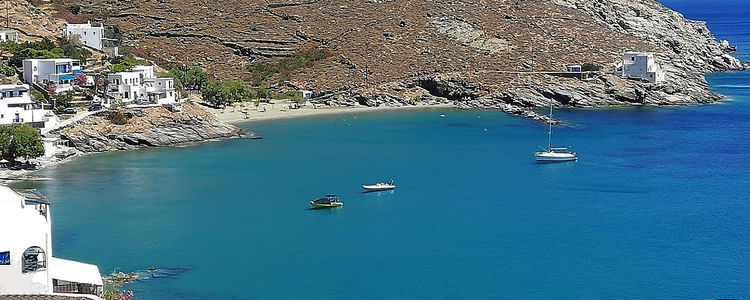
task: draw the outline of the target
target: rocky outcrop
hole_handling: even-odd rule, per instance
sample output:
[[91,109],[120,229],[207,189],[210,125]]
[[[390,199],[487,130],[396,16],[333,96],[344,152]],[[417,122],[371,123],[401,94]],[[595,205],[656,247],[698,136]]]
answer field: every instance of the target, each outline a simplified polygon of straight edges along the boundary
[[129,109],[121,111],[123,115],[128,117],[126,124],[120,125],[113,124],[108,113],[87,118],[70,127],[61,130],[60,135],[69,141],[70,145],[83,152],[100,152],[114,150],[128,150],[145,147],[170,146],[219,139],[231,138],[256,137],[253,133],[243,129],[217,121],[209,112],[194,104],[183,104],[181,111],[171,112],[164,108],[159,107],[140,109]]
[[597,1],[575,0],[552,0],[556,4],[572,8],[587,14],[604,26],[635,37],[639,39],[664,48],[669,58],[665,63],[673,60],[681,63],[685,66],[695,68],[703,72],[734,70],[742,69],[741,62],[729,54],[734,49],[727,43],[723,44],[719,42],[707,27],[705,22],[686,19],[683,15],[662,5],[658,1],[648,0],[619,0]]
[[[587,80],[560,78],[553,75],[529,74],[517,73],[522,82],[494,90],[483,89],[478,85],[467,84],[468,79],[436,77],[418,79],[416,84],[435,96],[453,100],[460,108],[475,109],[481,108],[501,109],[509,113],[545,121],[546,117],[535,112],[534,108],[547,106],[551,102],[558,107],[604,107],[642,105],[684,105],[716,102],[724,97],[708,90],[708,85],[704,78],[705,73],[743,69],[742,63],[730,54],[735,48],[725,41],[719,42],[707,28],[705,22],[688,20],[679,13],[671,10],[652,0],[612,0],[608,1],[552,0],[557,4],[584,13],[608,28],[635,37],[658,47],[656,59],[666,74],[666,80],[657,84],[622,79],[606,71]],[[437,19],[432,22],[438,24],[441,32],[449,35],[462,43],[476,48],[486,44],[479,37],[487,38],[463,21]],[[605,70],[614,69],[614,66],[605,66]],[[617,61],[617,56],[613,56],[613,62]],[[644,49],[629,49],[636,51]]]

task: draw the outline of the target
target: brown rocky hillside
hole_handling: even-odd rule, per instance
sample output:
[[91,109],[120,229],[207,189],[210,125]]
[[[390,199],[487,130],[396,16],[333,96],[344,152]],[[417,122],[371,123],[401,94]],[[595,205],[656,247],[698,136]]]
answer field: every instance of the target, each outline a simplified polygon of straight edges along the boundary
[[[416,96],[428,93],[467,107],[495,107],[519,113],[552,100],[568,106],[596,106],[646,104],[677,104],[715,101],[720,98],[706,89],[703,72],[740,68],[739,62],[727,54],[729,50],[718,43],[703,23],[691,21],[651,0],[333,0],[73,0],[68,2],[83,5],[83,12],[110,16],[104,21],[123,31],[124,45],[132,47],[136,53],[153,59],[162,66],[201,65],[220,78],[248,78],[247,66],[257,62],[278,60],[293,55],[301,49],[325,49],[329,56],[310,67],[294,73],[290,81],[296,86],[314,90],[317,98],[338,104],[389,105],[410,104]],[[501,73],[511,71],[561,71],[570,63],[596,63],[609,72],[625,50],[657,52],[659,61],[668,73],[666,82],[655,86],[622,80],[606,74],[587,82],[543,75]]]
[[91,10],[112,9],[113,13],[108,22],[119,26],[126,34],[127,43],[163,64],[198,64],[223,77],[243,77],[247,66],[253,61],[271,59],[288,56],[303,47],[324,47],[332,56],[317,67],[296,75],[293,82],[316,90],[335,89],[350,85],[364,85],[366,76],[371,83],[383,83],[426,74],[456,72],[481,78],[483,82],[494,82],[497,76],[481,74],[487,70],[533,70],[558,70],[563,70],[568,63],[595,62],[604,65],[612,64],[616,56],[628,49],[655,50],[659,48],[601,26],[589,17],[577,11],[540,0],[512,1],[436,1],[414,0],[388,1],[361,0],[331,1],[186,0],[176,1],[94,1]]

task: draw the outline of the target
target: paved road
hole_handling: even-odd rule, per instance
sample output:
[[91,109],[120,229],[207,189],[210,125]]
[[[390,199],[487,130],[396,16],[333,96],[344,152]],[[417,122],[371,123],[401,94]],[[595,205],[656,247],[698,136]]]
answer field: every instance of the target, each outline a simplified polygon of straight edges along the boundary
[[99,111],[86,111],[88,112],[79,113],[69,119],[61,121],[54,126],[49,128],[45,128],[41,130],[41,134],[43,135],[50,132],[51,131],[65,127],[70,125],[96,113],[101,112]]

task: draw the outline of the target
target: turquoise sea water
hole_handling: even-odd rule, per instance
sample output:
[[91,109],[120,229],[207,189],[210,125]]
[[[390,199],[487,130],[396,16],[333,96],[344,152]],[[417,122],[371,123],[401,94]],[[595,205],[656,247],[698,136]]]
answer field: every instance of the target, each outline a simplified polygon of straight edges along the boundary
[[[129,284],[138,299],[243,299],[504,298],[750,298],[750,192],[747,187],[750,170],[746,152],[750,145],[750,73],[736,72],[707,76],[714,90],[732,97],[732,101],[707,106],[556,111],[570,126],[555,129],[557,144],[574,146],[582,160],[564,164],[535,164],[532,155],[545,138],[544,124],[491,111],[424,110],[338,116],[248,124],[249,128],[265,136],[264,140],[229,140],[182,148],[149,149],[95,155],[41,172],[52,181],[24,183],[38,188],[53,201],[55,256],[98,264],[102,272],[142,270],[152,266],[171,270],[170,276]],[[707,20],[717,36],[747,46],[748,34],[735,29],[749,21],[745,16]],[[308,210],[308,201],[326,193],[339,193],[346,206],[333,210]],[[399,186],[395,192],[361,194],[359,184],[393,178]],[[693,2],[668,1],[694,19],[715,14]]]

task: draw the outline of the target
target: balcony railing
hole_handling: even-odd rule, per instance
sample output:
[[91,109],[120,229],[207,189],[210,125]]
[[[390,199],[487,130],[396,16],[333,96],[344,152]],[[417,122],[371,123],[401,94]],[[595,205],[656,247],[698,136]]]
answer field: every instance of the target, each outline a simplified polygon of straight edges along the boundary
[[64,281],[55,279],[53,283],[53,293],[59,293],[80,294],[101,295],[103,291],[102,286],[90,284],[83,283],[69,282]]

